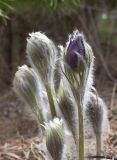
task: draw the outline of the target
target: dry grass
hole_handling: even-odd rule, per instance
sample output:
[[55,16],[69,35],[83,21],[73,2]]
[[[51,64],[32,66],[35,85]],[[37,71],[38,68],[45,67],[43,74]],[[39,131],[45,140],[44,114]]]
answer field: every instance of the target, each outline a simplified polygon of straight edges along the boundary
[[[24,140],[12,140],[4,144],[4,146],[0,146],[0,160],[45,160],[46,155],[45,154],[41,148],[41,140],[37,137],[35,138]],[[103,155],[106,157],[110,157],[109,159],[113,158],[113,160],[115,160],[117,157],[116,158],[117,152],[117,148],[114,147],[113,141],[114,135],[110,135],[106,142],[105,141],[106,148],[104,149],[108,151],[103,153]],[[95,157],[96,156],[92,154],[92,156],[93,156]],[[115,138],[117,138],[116,136]]]
[[42,151],[40,146],[41,144],[41,140],[38,138],[32,138],[34,139],[23,140],[19,140],[9,141],[9,143],[5,143],[5,145],[4,146],[0,146],[0,160],[44,160],[45,155],[43,151]]

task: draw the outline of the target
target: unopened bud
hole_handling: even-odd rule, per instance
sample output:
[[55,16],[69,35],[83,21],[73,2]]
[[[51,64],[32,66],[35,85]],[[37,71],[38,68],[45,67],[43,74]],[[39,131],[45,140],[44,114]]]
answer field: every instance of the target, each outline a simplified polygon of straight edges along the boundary
[[77,143],[78,126],[77,112],[75,104],[74,104],[72,99],[67,91],[63,90],[60,94],[58,99],[58,103],[64,118],[70,130],[71,131],[74,138],[75,143]]
[[19,66],[17,73],[16,71],[15,76],[13,82],[13,88],[16,93],[28,104],[39,117],[38,117],[41,121],[42,123],[43,119],[43,114],[37,101],[38,97],[39,99],[38,91],[39,93],[38,83],[36,78],[36,74],[33,69],[28,67],[29,66],[24,65],[20,67]]
[[[65,55],[64,57],[65,63],[64,67],[65,69],[65,74],[73,89],[74,90],[79,91],[77,90],[81,90],[82,94],[84,89],[83,88],[86,86],[87,82],[88,74],[89,76],[90,66],[92,65],[93,61],[93,54],[92,50],[90,46],[86,41],[83,35],[77,30],[71,35],[70,34],[69,40],[66,45],[65,51]],[[82,91],[81,89],[82,88]]]
[[107,109],[105,104],[101,98],[99,96],[92,93],[91,98],[91,100],[89,104],[86,109],[86,113],[91,123],[95,134],[102,134],[105,128],[105,123],[107,119]]
[[27,67],[29,66],[24,65],[20,67],[19,66],[17,73],[16,71],[15,76],[13,82],[13,87],[16,92],[24,99],[25,99],[27,103],[33,106],[36,102],[35,95],[37,91],[37,83],[35,77],[34,79],[35,75],[35,74],[32,68]]
[[70,34],[69,41],[68,40],[66,48],[65,53],[65,58],[67,63],[71,68],[73,70],[77,72],[85,70],[86,64],[87,66],[90,60],[91,62],[91,57],[93,56],[92,54],[92,50],[88,43],[85,40],[83,34],[81,34],[77,29],[71,36]]
[[57,118],[53,119],[55,120],[48,122],[50,123],[46,123],[44,127],[45,127],[46,135],[46,145],[49,152],[53,159],[54,160],[61,160],[63,152],[64,142],[64,131],[62,121]]
[[53,73],[56,62],[56,54],[57,50],[53,42],[45,35],[39,32],[34,32],[36,33],[32,33],[28,35],[31,37],[27,38],[27,49],[26,51],[28,55],[28,58],[33,68],[34,67],[36,69],[41,76],[42,80],[48,80],[48,78],[53,78]]

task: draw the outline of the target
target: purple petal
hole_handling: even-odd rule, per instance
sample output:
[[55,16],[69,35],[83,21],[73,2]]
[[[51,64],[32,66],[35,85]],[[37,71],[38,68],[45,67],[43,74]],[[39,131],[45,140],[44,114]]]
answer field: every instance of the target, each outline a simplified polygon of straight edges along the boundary
[[72,68],[74,69],[77,68],[78,57],[77,54],[81,54],[85,59],[85,52],[84,41],[83,43],[84,39],[83,36],[79,32],[75,32],[74,35],[71,36],[69,40],[69,44],[67,50],[67,61],[68,63],[71,67]]

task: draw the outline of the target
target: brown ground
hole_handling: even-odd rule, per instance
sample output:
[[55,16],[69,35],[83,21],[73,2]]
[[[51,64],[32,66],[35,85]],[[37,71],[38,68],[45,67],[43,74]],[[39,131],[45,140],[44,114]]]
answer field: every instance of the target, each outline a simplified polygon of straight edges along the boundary
[[[13,92],[11,91],[6,94],[0,97],[0,141],[1,145],[0,150],[0,160],[21,160],[25,159],[27,155],[27,160],[33,160],[33,159],[37,160],[37,156],[38,158],[40,156],[39,160],[44,159],[44,154],[42,150],[41,152],[41,147],[39,152],[38,149],[39,138],[30,138],[37,136],[39,132],[39,129],[37,123],[35,123],[35,117],[33,116],[32,115],[30,110],[21,103],[19,99],[15,97]],[[107,136],[105,143],[104,151],[104,155],[115,156],[113,157],[117,156],[117,96],[116,91],[117,93],[117,88],[115,89],[114,90],[115,86],[112,86],[112,83],[108,83],[98,90],[101,96],[105,101],[108,106],[109,110],[109,119],[110,129],[109,137]],[[89,137],[89,141],[87,138],[87,142],[90,144],[91,142]],[[90,146],[92,149],[92,146],[94,151],[94,145],[91,145]],[[89,146],[87,145],[89,150],[90,150]],[[97,82],[97,86],[98,88],[98,84]]]

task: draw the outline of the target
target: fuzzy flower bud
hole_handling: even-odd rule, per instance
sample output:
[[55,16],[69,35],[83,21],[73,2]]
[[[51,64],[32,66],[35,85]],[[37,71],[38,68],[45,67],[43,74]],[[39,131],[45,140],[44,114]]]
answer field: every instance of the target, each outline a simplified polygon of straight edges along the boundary
[[26,51],[28,55],[29,62],[31,63],[32,67],[34,67],[38,72],[39,73],[40,73],[42,80],[44,80],[45,81],[49,79],[49,80],[53,78],[53,73],[56,62],[56,54],[57,50],[53,42],[45,35],[39,32],[34,32],[36,33],[32,33],[28,35],[31,37],[27,38],[27,49]]
[[62,121],[57,118],[54,118],[54,120],[49,122],[50,123],[45,123],[45,126],[44,126],[46,133],[46,145],[49,152],[53,159],[54,160],[61,160],[63,151],[64,143],[64,133]]
[[35,77],[34,79],[35,75],[35,74],[32,68],[27,67],[29,66],[24,65],[20,67],[19,66],[18,70],[15,75],[13,83],[14,90],[23,98],[27,101],[27,103],[33,106],[36,103],[35,94],[37,91],[37,83]]
[[107,109],[105,104],[101,98],[96,95],[92,93],[91,98],[91,100],[86,109],[86,113],[91,123],[95,134],[102,134],[105,128],[105,123],[107,119]]
[[96,152],[97,156],[101,155],[103,147],[102,134],[104,133],[105,127],[105,123],[107,120],[107,111],[106,106],[102,99],[96,94],[96,95],[92,93],[91,96],[91,100],[89,104],[86,109],[86,113],[88,117],[90,122],[91,122],[93,130],[95,134],[96,140]]
[[58,103],[61,110],[63,116],[68,126],[71,131],[74,138],[75,143],[77,143],[78,126],[77,111],[76,104],[74,104],[74,103],[71,96],[70,95],[66,90],[63,90],[65,89],[61,87],[61,89],[59,89],[58,98]]
[[[77,90],[86,86],[86,81],[89,74],[91,63],[92,65],[93,59],[93,53],[91,48],[87,42],[85,40],[83,35],[77,30],[75,31],[74,31],[72,35],[69,36],[69,39],[66,45],[65,52],[65,58],[64,56],[65,64],[64,66],[65,70],[65,74],[67,78],[72,86],[73,90]],[[81,92],[83,92],[82,90]]]
[[36,78],[36,74],[33,69],[28,67],[29,66],[24,65],[20,67],[19,66],[17,73],[16,71],[15,76],[13,82],[13,88],[16,93],[31,107],[36,114],[36,115],[40,116],[39,117],[41,121],[43,116],[42,113],[42,112],[40,108],[40,104],[38,104],[37,99],[39,98],[38,91],[39,93],[37,80]]
[[71,67],[72,70],[76,71],[78,70],[83,71],[86,64],[88,64],[88,61],[91,60],[91,57],[90,57],[92,53],[91,47],[88,44],[85,40],[83,35],[77,30],[71,35],[70,34],[69,41],[67,43],[65,54],[66,54],[65,56],[67,64]]

